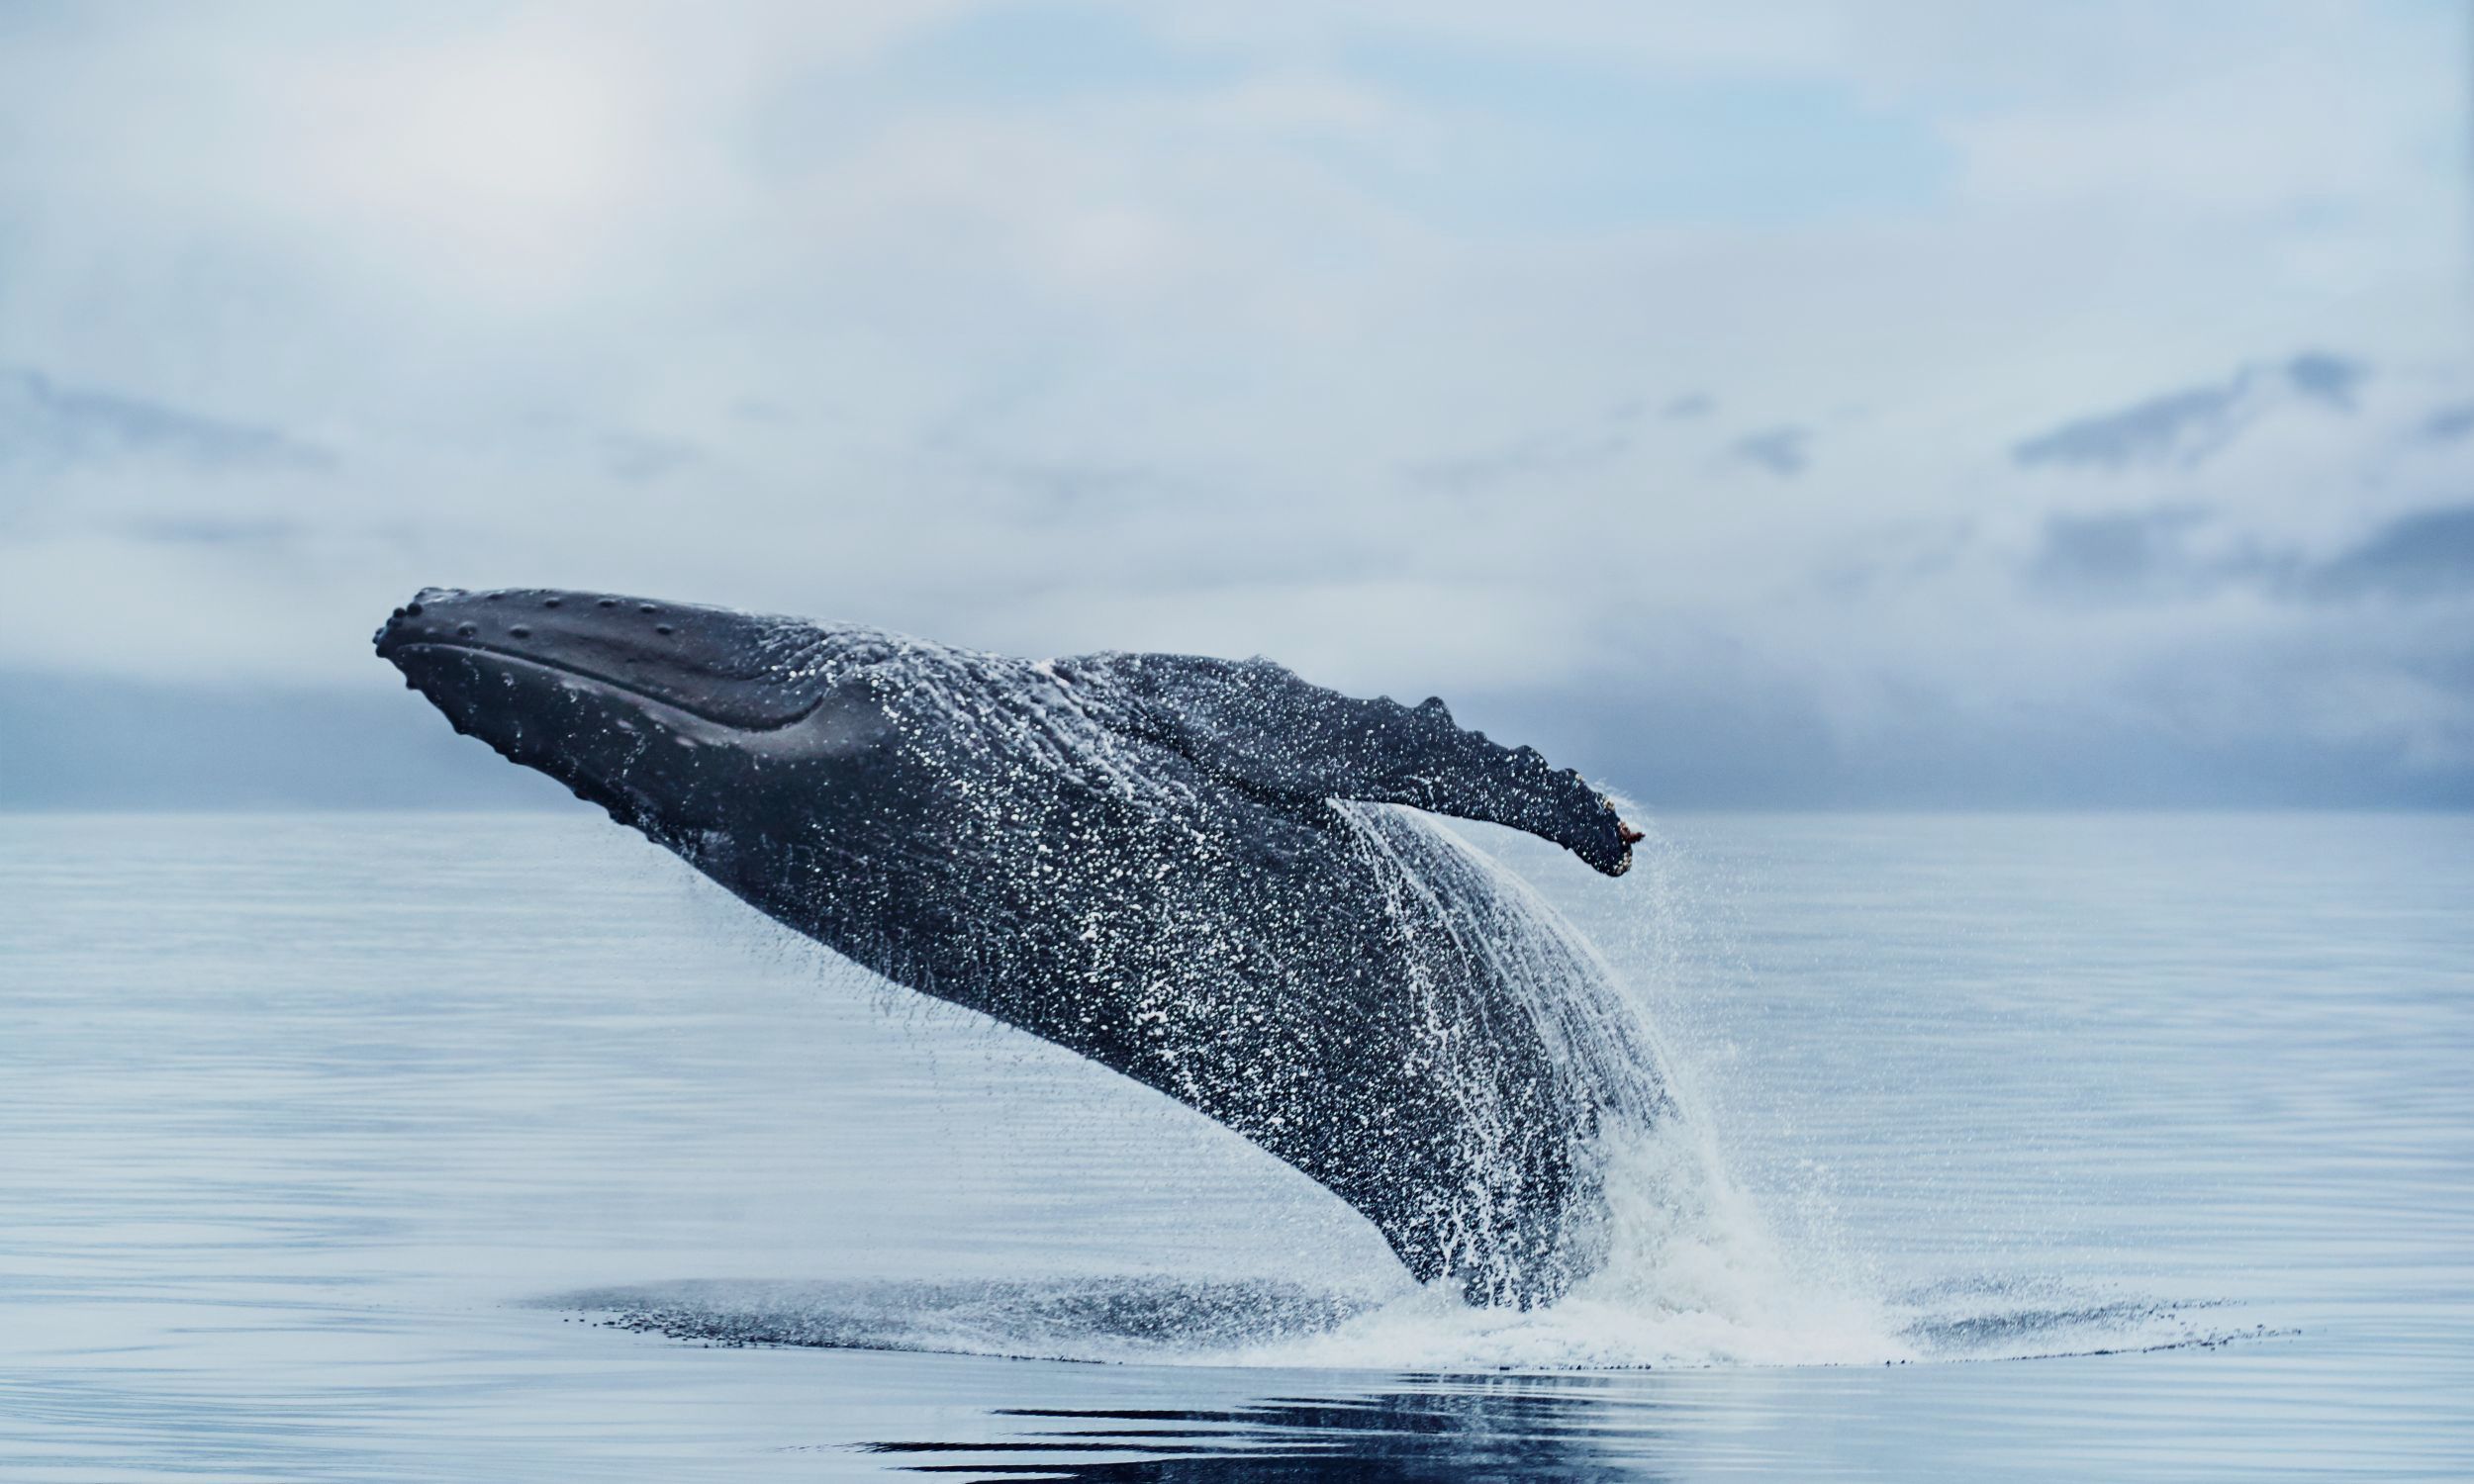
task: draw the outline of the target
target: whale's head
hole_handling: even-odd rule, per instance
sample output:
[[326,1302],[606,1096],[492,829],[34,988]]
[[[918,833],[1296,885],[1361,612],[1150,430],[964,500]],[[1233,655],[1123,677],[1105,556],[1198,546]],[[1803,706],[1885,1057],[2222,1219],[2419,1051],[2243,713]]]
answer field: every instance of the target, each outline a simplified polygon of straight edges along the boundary
[[390,615],[375,637],[376,649],[460,731],[487,742],[509,759],[547,774],[615,817],[696,858],[714,840],[738,839],[780,816],[786,792],[810,800],[848,791],[880,750],[886,712],[872,697],[876,667],[891,647],[887,637],[871,630],[592,592],[426,589]]

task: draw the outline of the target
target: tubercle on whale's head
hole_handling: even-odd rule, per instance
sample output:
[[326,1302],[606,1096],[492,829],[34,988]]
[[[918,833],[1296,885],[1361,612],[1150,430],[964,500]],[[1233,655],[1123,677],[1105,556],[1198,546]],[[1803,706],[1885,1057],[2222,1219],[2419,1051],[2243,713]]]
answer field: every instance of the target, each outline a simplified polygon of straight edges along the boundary
[[649,700],[742,731],[769,731],[799,719],[819,704],[821,667],[806,662],[832,646],[833,632],[806,621],[615,595],[540,589],[477,592],[428,587],[394,611],[373,637],[378,654],[403,667],[425,649],[463,651],[543,667],[629,691]]
[[695,840],[732,832],[778,805],[783,789],[814,792],[864,764],[883,726],[883,708],[867,702],[871,663],[884,641],[872,632],[613,594],[543,589],[474,591],[426,588],[393,612],[374,635],[375,648],[461,732],[477,737],[514,761],[548,775],[621,821],[692,855]]

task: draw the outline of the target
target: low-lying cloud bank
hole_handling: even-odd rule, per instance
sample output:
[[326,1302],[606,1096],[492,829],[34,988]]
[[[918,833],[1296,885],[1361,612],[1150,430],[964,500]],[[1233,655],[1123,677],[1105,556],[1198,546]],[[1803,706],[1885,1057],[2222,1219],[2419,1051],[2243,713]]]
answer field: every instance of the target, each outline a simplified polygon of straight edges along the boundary
[[1021,654],[1131,647],[1273,656],[1335,687],[1452,699],[1456,713],[1668,805],[2474,804],[2474,367],[2467,356],[2461,15],[2430,8],[2218,5],[2056,19],[1954,5],[1712,7],[1364,8],[749,4],[721,24],[675,9],[522,4],[381,16],[39,9],[1,22],[0,191],[0,804],[518,802],[537,797],[397,692],[364,643],[376,618],[422,584],[578,586],[856,619]]

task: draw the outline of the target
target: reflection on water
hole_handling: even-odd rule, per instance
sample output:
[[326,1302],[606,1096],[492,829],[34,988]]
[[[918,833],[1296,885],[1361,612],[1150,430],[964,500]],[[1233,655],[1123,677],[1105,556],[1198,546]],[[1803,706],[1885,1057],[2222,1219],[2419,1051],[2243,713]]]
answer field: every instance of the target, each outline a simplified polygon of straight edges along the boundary
[[1006,1409],[999,1415],[1022,1421],[1027,1436],[990,1445],[911,1440],[876,1442],[869,1450],[898,1457],[911,1470],[993,1479],[1023,1475],[1072,1480],[1207,1484],[1211,1481],[1396,1481],[1488,1478],[1573,1484],[1660,1477],[1652,1463],[1663,1439],[1656,1406],[1636,1397],[1611,1407],[1603,1385],[1508,1376],[1476,1379],[1409,1378],[1405,1389],[1315,1396],[1274,1397],[1228,1409]]

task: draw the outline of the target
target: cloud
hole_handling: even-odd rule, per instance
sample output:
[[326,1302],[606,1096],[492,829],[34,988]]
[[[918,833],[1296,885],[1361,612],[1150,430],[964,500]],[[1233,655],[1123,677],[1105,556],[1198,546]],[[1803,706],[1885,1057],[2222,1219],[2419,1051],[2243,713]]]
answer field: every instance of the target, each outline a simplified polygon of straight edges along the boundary
[[2196,557],[2187,544],[2191,531],[2206,520],[2205,510],[2183,507],[2088,514],[2054,513],[2046,517],[2041,540],[2026,569],[2030,582],[2041,591],[2069,601],[2118,602],[2187,596],[2207,586],[2218,574]]
[[2016,444],[2012,456],[2020,465],[2093,466],[2108,469],[2171,462],[2194,465],[2231,438],[2246,409],[2242,396],[2247,381],[2238,378],[2232,386],[2194,388],[2158,397],[2113,413],[2075,420]]
[[707,457],[705,451],[697,445],[683,440],[634,433],[609,433],[599,441],[602,465],[613,477],[632,484],[659,480],[693,465]]
[[1811,432],[1807,428],[1789,425],[1770,428],[1747,434],[1731,444],[1727,450],[1730,458],[1764,470],[1781,478],[1791,478],[1804,472],[1810,461]]
[[1702,8],[1204,0],[1180,7],[748,0],[724,27],[672,6],[513,3],[399,12],[167,11],[144,27],[70,8],[21,15],[0,57],[0,334],[15,372],[0,382],[0,670],[133,685],[207,684],[291,697],[364,682],[370,620],[423,582],[574,584],[865,619],[1014,653],[1142,646],[1275,655],[1351,689],[1522,698],[1524,725],[1701,798],[1915,796],[1932,775],[2002,797],[2125,787],[2149,755],[2160,797],[2222,763],[2269,794],[2312,769],[2419,797],[2459,732],[2445,535],[2412,520],[2474,487],[2474,379],[2461,338],[2460,17],[2439,8],[2191,6],[1991,18],[1951,0]]
[[1567,475],[1612,462],[1634,448],[1641,408],[1637,402],[1629,401],[1613,406],[1595,419],[1582,424],[1528,433],[1490,449],[1450,458],[1412,463],[1404,472],[1411,483],[1455,495],[1467,495],[1530,477]]
[[2417,510],[2389,521],[2361,544],[2306,572],[2296,585],[2297,590],[2320,600],[2346,600],[2374,597],[2406,602],[2440,599],[2459,600],[2474,598],[2474,505]]
[[2466,403],[2439,409],[2429,414],[2417,430],[2419,436],[2426,441],[2437,444],[2455,443],[2474,434],[2474,403]]
[[186,544],[213,547],[246,543],[270,543],[293,539],[303,532],[298,522],[274,518],[232,517],[213,515],[167,515],[131,519],[122,528],[135,540],[152,543]]
[[323,447],[268,426],[218,419],[119,393],[59,385],[43,373],[28,369],[0,369],[0,464],[43,469],[120,461],[158,461],[205,474],[324,471],[334,466],[334,456]]
[[2324,352],[2307,352],[2290,360],[2283,369],[2284,379],[2296,392],[2340,411],[2350,413],[2356,409],[2358,392],[2370,374],[2369,368],[2361,363]]
[[2221,450],[2271,409],[2281,391],[2348,413],[2370,371],[2360,363],[2323,352],[2307,352],[2268,372],[2245,367],[2221,384],[2194,387],[2156,397],[2116,411],[2074,420],[2015,444],[2011,455],[2022,467],[2046,465],[2119,471],[2137,466],[2192,468]]
[[2212,547],[2194,539],[2210,530],[2213,512],[2195,506],[2167,505],[2154,508],[2087,513],[2056,512],[2048,515],[2024,574],[2033,588],[2054,599],[2085,603],[2185,603],[2236,584],[2277,601],[2323,603],[2371,599],[2412,603],[2474,599],[2474,505],[2422,509],[2395,515],[2332,555],[2321,559],[2293,546],[2270,546],[2255,536],[2230,543],[2221,529]]

